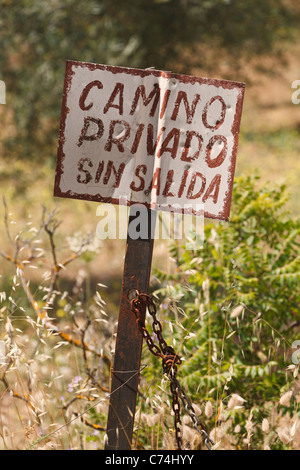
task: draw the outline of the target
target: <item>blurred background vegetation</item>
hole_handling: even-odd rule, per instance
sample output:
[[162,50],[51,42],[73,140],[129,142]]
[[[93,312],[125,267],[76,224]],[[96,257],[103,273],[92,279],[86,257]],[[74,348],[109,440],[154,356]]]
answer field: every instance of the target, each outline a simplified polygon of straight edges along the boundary
[[[67,59],[142,68],[152,66],[164,70],[246,82],[247,86],[236,174],[250,173],[259,167],[262,177],[280,181],[285,177],[292,193],[291,206],[295,210],[300,210],[300,186],[296,183],[300,173],[298,154],[300,119],[298,109],[291,101],[291,83],[300,76],[298,61],[300,8],[297,0],[204,0],[137,0],[133,2],[121,1],[92,0],[85,2],[70,0],[36,1],[28,0],[12,1],[0,0],[1,11],[0,24],[0,79],[5,81],[7,89],[7,105],[1,106],[0,149],[0,182],[3,194],[12,199],[17,220],[39,209],[40,202],[54,204],[52,196],[65,65]],[[63,216],[67,218],[70,234],[75,231],[73,211],[79,214],[90,229],[95,227],[96,204],[72,201],[59,201]]]
[[[269,191],[269,201],[259,201],[270,216],[266,221],[268,227],[261,231],[247,226],[247,217],[240,219],[240,230],[245,230],[245,241],[241,233],[237,245],[224,239],[225,235],[216,223],[217,235],[222,238],[225,251],[231,249],[242,243],[244,247],[256,245],[243,261],[254,279],[259,264],[258,236],[265,237],[274,229],[280,240],[267,250],[283,251],[283,239],[292,231],[298,230],[298,222],[291,222],[300,212],[300,165],[299,158],[300,106],[292,103],[292,81],[300,79],[300,5],[298,0],[136,0],[90,0],[85,2],[76,0],[0,0],[0,79],[6,83],[6,105],[0,105],[0,195],[5,196],[14,234],[40,219],[43,204],[51,210],[57,203],[62,222],[57,241],[58,246],[65,244],[65,238],[96,231],[97,220],[96,215],[97,204],[72,200],[53,200],[53,189],[65,65],[67,59],[141,68],[149,67],[181,73],[247,82],[236,168],[236,175],[253,175],[258,168],[262,183],[268,180],[286,186],[291,197],[284,202],[281,218],[291,210],[290,229],[275,226],[276,219],[272,211],[272,197],[282,200],[284,189]],[[75,283],[82,265],[86,271],[86,295],[94,292],[97,281],[108,285],[106,297],[109,314],[117,315],[125,242],[108,240],[96,254],[77,259],[63,275],[66,282]],[[158,241],[154,249],[154,268],[158,270],[154,282],[177,283],[174,273],[185,276],[193,260],[177,253],[171,245],[171,255],[176,264],[167,257],[168,246]],[[253,351],[248,347],[249,374],[255,388],[255,378],[267,374],[276,358],[269,356],[270,368],[265,364],[255,373],[255,361],[249,359]],[[215,278],[214,255],[209,258],[205,273],[189,282],[197,290],[207,278]],[[2,288],[9,291],[15,268],[2,260],[0,269]],[[13,252],[6,234],[4,206],[1,206],[0,236],[2,244],[1,251]],[[249,319],[242,336],[250,344],[257,333]],[[280,319],[289,305],[289,290],[284,290],[284,301],[281,306],[275,329],[280,328]],[[247,306],[257,314],[260,306],[259,283],[255,285],[255,300]],[[272,378],[263,382],[266,389],[264,399],[272,401],[273,374]],[[289,289],[296,289],[298,267],[290,269]],[[213,295],[211,315],[215,314],[221,302],[217,288]],[[210,334],[222,339],[224,318],[220,317],[220,322]],[[248,180],[241,180],[248,187],[246,197],[260,198]],[[228,235],[236,241],[237,212]],[[228,354],[241,362],[241,344]],[[195,308],[196,300],[184,292],[186,303],[181,306],[189,309],[189,301]],[[207,339],[207,325],[201,325],[197,338]],[[276,392],[280,392],[284,386],[284,374],[279,374]],[[290,263],[297,250],[294,245],[284,262]],[[233,293],[232,305],[246,300]],[[38,285],[40,276],[32,269],[31,278]],[[266,337],[263,355],[272,348]],[[247,393],[247,382],[242,382],[240,393]],[[212,353],[206,352],[202,361],[211,361]],[[295,306],[290,321],[300,314]],[[263,298],[267,297],[269,284],[264,287]],[[211,235],[212,225],[207,224],[207,233]],[[240,381],[242,365],[236,372]],[[235,199],[236,208],[242,207],[240,201]],[[253,253],[255,258],[255,267],[250,263]],[[187,374],[193,366],[186,364]],[[214,279],[212,286],[218,286],[218,280]],[[269,315],[278,300],[276,296]],[[229,279],[228,290],[234,281]],[[282,371],[283,359],[278,362]],[[205,367],[200,360],[197,367]],[[239,185],[236,194],[242,191]]]
[[[205,74],[243,81],[248,79],[244,65],[256,57],[270,56],[279,60],[285,46],[297,37],[300,11],[297,2],[292,0],[248,0],[146,0],[126,1],[92,0],[85,2],[72,0],[10,1],[1,0],[0,37],[1,49],[0,76],[7,84],[8,95],[6,111],[15,132],[2,141],[9,158],[36,160],[44,162],[48,159],[54,160],[57,138],[64,69],[66,59],[142,68],[153,66],[159,69],[191,74],[200,71]],[[270,73],[270,64],[261,59],[260,68]],[[222,68],[226,63],[227,71],[222,74]],[[272,72],[278,74],[278,65]]]

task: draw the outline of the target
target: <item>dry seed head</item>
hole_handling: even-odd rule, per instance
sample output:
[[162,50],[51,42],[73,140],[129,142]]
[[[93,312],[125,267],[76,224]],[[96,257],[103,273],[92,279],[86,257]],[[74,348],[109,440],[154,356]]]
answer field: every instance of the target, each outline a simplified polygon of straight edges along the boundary
[[277,431],[277,433],[279,437],[279,438],[284,444],[288,444],[290,441],[290,433],[288,428],[287,427],[282,429],[278,428]]
[[184,415],[182,419],[182,423],[186,425],[187,425],[191,424],[192,420],[191,420],[190,416],[186,415]]
[[202,286],[203,291],[204,295],[205,303],[206,305],[209,304],[210,298],[210,289],[209,291],[210,284],[209,279],[205,279],[207,280],[203,281]]
[[243,406],[243,405],[246,400],[245,400],[237,394],[233,394],[230,399],[228,403],[228,408],[232,410],[236,408],[236,407],[240,407]]
[[244,309],[245,308],[241,305],[240,305],[236,307],[235,307],[231,313],[230,316],[233,320],[234,319],[240,316]]
[[265,417],[262,422],[262,431],[265,433],[269,433],[270,428],[269,423],[269,422]]
[[191,443],[194,439],[195,435],[195,431],[190,427],[185,425],[183,425],[182,430],[182,436],[184,440],[188,443]]
[[296,432],[299,422],[298,418],[297,417],[290,431],[290,434],[292,438],[295,436]]
[[208,401],[205,406],[205,415],[210,419],[213,414],[213,409],[212,405],[210,401]]
[[202,410],[201,409],[197,404],[193,403],[192,402],[192,406],[196,414],[196,415],[200,416],[202,414]]
[[158,413],[154,415],[148,415],[146,416],[147,424],[150,427],[152,427],[156,425],[160,418],[160,414]]
[[285,393],[280,399],[280,404],[283,406],[289,406],[291,397],[292,397],[293,393],[292,391],[289,391]]

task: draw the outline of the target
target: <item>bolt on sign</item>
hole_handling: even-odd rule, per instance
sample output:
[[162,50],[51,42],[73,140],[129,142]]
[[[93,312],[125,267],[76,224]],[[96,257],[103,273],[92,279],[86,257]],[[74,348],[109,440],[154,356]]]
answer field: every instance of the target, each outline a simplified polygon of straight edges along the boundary
[[176,212],[223,220],[229,220],[230,207],[238,139],[245,85],[237,82],[188,76],[150,69],[143,70],[72,61],[67,61],[66,67],[54,196],[73,198],[124,205],[141,204],[150,209]]

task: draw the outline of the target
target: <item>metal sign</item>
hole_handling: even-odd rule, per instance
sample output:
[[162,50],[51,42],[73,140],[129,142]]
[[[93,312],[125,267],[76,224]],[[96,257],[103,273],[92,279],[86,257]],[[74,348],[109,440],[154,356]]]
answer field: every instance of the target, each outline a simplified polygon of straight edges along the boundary
[[236,82],[187,76],[150,69],[143,70],[94,64],[82,62],[67,61],[66,70],[54,195],[123,205],[142,204],[148,208],[190,214],[228,221],[229,216],[239,130],[245,84]]
[[[128,229],[116,342],[106,434],[107,438],[105,448],[110,450],[131,449],[140,367],[143,336],[131,311],[128,294],[131,290],[148,291],[153,249],[156,210],[163,210],[224,220],[228,220],[229,216],[239,130],[244,92],[244,83],[187,76],[150,69],[142,70],[68,61],[66,67],[54,195],[60,197],[75,198],[131,206],[138,204],[144,205],[147,218],[142,224],[147,228],[145,234],[135,238]],[[128,228],[135,218],[134,211],[135,207],[131,207]]]

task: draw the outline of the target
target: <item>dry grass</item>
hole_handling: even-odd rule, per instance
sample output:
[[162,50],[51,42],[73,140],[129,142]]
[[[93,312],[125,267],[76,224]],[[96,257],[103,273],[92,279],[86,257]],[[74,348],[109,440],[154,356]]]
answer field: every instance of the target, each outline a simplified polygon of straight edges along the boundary
[[[92,260],[88,263],[82,258],[74,259],[68,269],[60,271],[61,285],[57,292],[48,317],[55,317],[53,329],[49,318],[41,316],[45,309],[44,295],[49,297],[49,288],[54,294],[53,276],[58,265],[50,254],[29,261],[34,268],[25,267],[21,272],[15,262],[15,235],[23,229],[28,234],[34,227],[42,211],[41,202],[52,209],[57,202],[63,225],[64,235],[57,234],[58,258],[62,264],[70,250],[65,242],[67,238],[96,232],[97,220],[96,214],[97,204],[72,200],[53,200],[54,167],[48,164],[33,168],[31,161],[19,160],[8,165],[7,160],[1,159],[0,164],[2,194],[6,196],[10,214],[8,223],[13,236],[10,243],[5,222],[0,225],[1,251],[5,255],[0,268],[2,289],[7,293],[0,302],[1,322],[0,335],[9,353],[9,363],[0,367],[1,382],[0,399],[0,449],[86,449],[103,448],[105,419],[107,414],[107,392],[109,373],[102,361],[95,362],[95,351],[80,347],[70,340],[72,334],[79,342],[85,337],[85,343],[106,351],[111,358],[125,251],[125,240],[103,241],[100,252],[94,252]],[[242,79],[247,75],[252,81],[246,92],[236,173],[251,172],[258,168],[263,179],[270,179],[278,182],[285,181],[292,194],[290,208],[294,212],[300,211],[300,172],[299,151],[300,107],[291,103],[291,83],[300,77],[299,58],[300,46],[296,43],[286,54],[286,66],[280,68],[269,58],[263,59],[274,72],[270,77],[258,75],[252,63],[235,79]],[[300,449],[300,427],[297,412],[300,398],[297,380],[291,394],[278,398],[278,403],[265,403],[266,410],[272,408],[271,418],[267,421],[256,417],[252,411],[248,413],[245,427],[229,432],[235,413],[246,413],[241,397],[232,395],[230,401],[194,406],[200,416],[215,420],[215,429],[211,429],[211,436],[219,449],[237,449],[241,440],[248,449],[253,448],[252,437],[256,429],[261,430],[263,437],[261,448],[268,449],[272,444],[280,441],[290,449]],[[137,410],[135,447],[139,448],[139,434],[143,434],[147,447],[154,449],[174,449],[174,436],[167,397],[149,404],[147,413]],[[186,446],[192,449],[201,448],[201,441],[186,415],[183,419],[183,438]],[[166,254],[166,243],[157,242],[155,246],[153,264],[170,272],[175,269]],[[97,304],[97,282],[109,285],[107,293],[100,291],[107,306]],[[284,401],[293,398],[296,412],[291,416],[283,413]],[[16,132],[10,120],[7,104],[7,126],[5,131],[12,135]],[[225,64],[220,64],[220,76],[231,78]],[[36,306],[24,288],[30,280],[31,295],[39,302]],[[84,295],[88,291],[93,301],[86,305]],[[4,220],[5,209],[3,205],[0,220]],[[108,312],[110,316],[99,315],[100,310]],[[28,255],[28,247],[25,243],[23,253]],[[69,290],[65,303],[64,288]],[[39,248],[46,250],[44,240]],[[68,308],[77,312],[70,316]],[[205,76],[205,71],[194,71]],[[24,285],[22,271],[26,276]],[[49,271],[50,277],[43,277]]]

